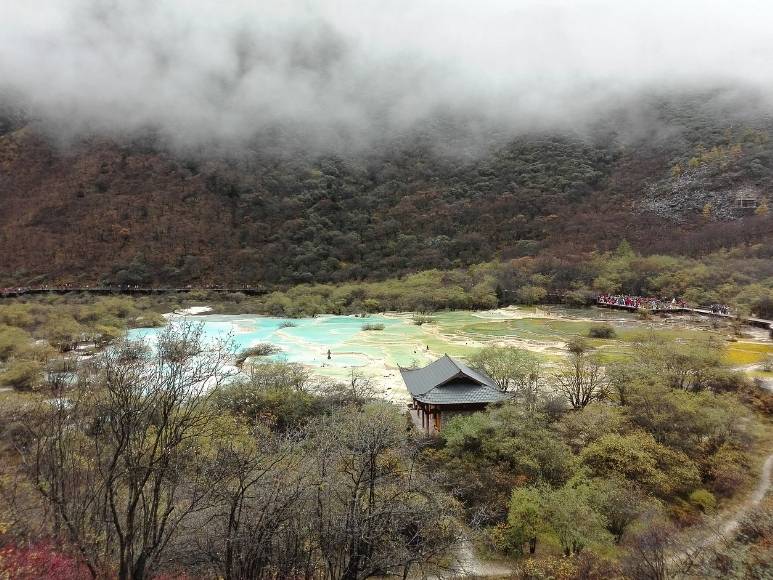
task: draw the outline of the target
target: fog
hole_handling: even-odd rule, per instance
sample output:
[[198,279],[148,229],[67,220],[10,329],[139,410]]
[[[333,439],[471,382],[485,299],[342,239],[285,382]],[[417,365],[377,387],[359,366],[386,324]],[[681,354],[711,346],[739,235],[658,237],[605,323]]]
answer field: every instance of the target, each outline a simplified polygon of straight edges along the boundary
[[0,96],[23,108],[28,116],[65,134],[103,133],[126,134],[151,129],[175,144],[230,143],[294,139],[315,147],[362,146],[399,136],[442,119],[457,119],[470,134],[483,129],[512,134],[535,129],[580,128],[639,95],[708,89],[718,87],[752,91],[764,98],[773,93],[773,40],[770,33],[773,4],[767,0],[422,0],[0,0]]

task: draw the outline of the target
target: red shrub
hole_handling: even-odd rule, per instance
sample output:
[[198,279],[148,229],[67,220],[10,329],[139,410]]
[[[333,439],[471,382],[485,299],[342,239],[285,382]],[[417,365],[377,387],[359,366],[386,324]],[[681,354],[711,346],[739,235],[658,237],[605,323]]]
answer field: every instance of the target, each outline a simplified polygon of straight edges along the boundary
[[16,546],[10,545],[0,548],[0,577],[15,580],[78,580],[91,577],[86,567],[76,559],[69,555],[61,552],[58,547],[51,544],[36,544],[29,546]]

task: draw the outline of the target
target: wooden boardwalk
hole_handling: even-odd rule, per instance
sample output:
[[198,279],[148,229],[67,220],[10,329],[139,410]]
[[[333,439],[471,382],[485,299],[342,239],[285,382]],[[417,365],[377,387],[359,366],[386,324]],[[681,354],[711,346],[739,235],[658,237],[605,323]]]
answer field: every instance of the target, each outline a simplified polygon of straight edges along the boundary
[[676,314],[693,314],[725,319],[729,321],[739,320],[748,325],[766,329],[773,330],[773,321],[759,318],[747,317],[740,317],[730,314],[724,314],[706,309],[683,307],[666,308],[658,309],[639,308],[635,306],[631,306],[607,303],[603,302],[597,302],[596,306],[603,308],[622,310],[633,312],[641,311],[656,314],[665,314],[669,313]]
[[267,289],[260,287],[147,287],[125,286],[92,286],[75,287],[65,286],[63,287],[27,287],[5,288],[0,289],[0,298],[12,298],[30,295],[62,295],[74,293],[84,293],[98,295],[156,295],[199,292],[209,292],[221,294],[240,293],[248,295],[261,295],[267,293]]

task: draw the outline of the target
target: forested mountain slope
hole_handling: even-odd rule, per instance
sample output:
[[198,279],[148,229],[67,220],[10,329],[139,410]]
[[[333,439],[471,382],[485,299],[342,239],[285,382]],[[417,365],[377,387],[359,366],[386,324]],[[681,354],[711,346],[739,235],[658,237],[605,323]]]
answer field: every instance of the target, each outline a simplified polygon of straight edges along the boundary
[[[488,260],[538,254],[570,258],[597,249],[613,248],[625,237],[638,251],[697,255],[731,245],[773,240],[773,220],[765,208],[773,193],[773,145],[768,138],[773,122],[764,116],[735,114],[696,99],[651,102],[634,111],[614,112],[606,121],[580,131],[491,139],[490,145],[470,151],[441,151],[434,136],[418,132],[400,142],[356,154],[272,154],[250,148],[222,153],[170,151],[149,134],[132,138],[89,137],[63,143],[35,122],[5,117],[0,128],[0,284],[83,282],[191,284],[222,283],[274,284],[378,278],[431,268],[451,268]],[[744,191],[758,196],[757,211],[735,208]]]

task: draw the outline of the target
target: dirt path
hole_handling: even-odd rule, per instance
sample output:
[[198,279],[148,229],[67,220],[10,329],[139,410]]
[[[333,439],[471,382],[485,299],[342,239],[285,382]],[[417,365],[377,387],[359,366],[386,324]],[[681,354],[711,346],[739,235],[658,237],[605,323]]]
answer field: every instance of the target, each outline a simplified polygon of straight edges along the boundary
[[686,542],[687,547],[670,557],[668,563],[673,566],[688,561],[699,552],[716,544],[733,534],[739,526],[741,521],[750,511],[761,503],[770,486],[771,474],[773,470],[773,452],[765,458],[756,486],[753,491],[741,505],[729,513],[721,514],[705,525],[704,530],[698,537],[692,538]]
[[[740,525],[740,521],[754,508],[760,504],[765,496],[770,486],[773,469],[773,452],[765,458],[755,488],[742,504],[729,513],[720,514],[705,526],[704,531],[697,537],[691,539],[688,543],[689,547],[672,556],[669,560],[670,567],[676,567],[680,564],[688,561],[699,552],[704,549],[708,548],[734,533]],[[473,544],[467,537],[460,542],[455,554],[455,562],[450,573],[435,578],[493,578],[509,577],[513,571],[509,568],[496,562],[487,562],[482,560],[476,555]]]
[[764,462],[758,482],[753,492],[740,508],[737,509],[729,518],[725,519],[722,529],[723,534],[730,534],[736,530],[741,519],[753,508],[759,505],[765,496],[770,486],[771,473],[773,472],[773,454],[769,454]]
[[460,543],[459,547],[455,555],[456,561],[453,568],[452,577],[457,578],[491,578],[510,577],[513,571],[510,568],[495,562],[486,562],[480,559],[476,554],[472,542],[465,537]]

